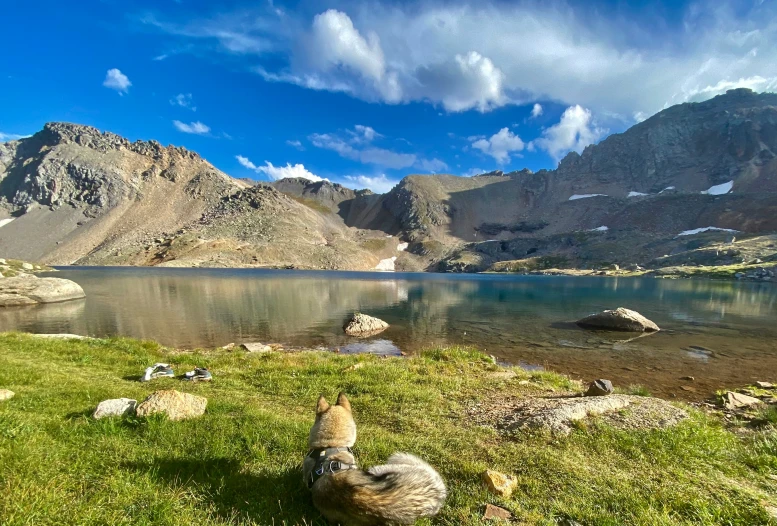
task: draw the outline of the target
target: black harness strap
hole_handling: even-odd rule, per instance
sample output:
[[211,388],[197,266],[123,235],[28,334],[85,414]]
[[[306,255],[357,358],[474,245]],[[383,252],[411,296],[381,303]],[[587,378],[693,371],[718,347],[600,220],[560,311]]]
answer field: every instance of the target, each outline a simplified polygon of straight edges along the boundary
[[346,464],[336,460],[330,460],[329,457],[341,452],[346,452],[353,454],[351,448],[347,447],[341,447],[337,448],[319,448],[311,450],[306,456],[317,461],[310,473],[307,483],[308,489],[312,488],[316,481],[323,476],[338,473],[338,472],[353,469],[358,469],[357,464]]

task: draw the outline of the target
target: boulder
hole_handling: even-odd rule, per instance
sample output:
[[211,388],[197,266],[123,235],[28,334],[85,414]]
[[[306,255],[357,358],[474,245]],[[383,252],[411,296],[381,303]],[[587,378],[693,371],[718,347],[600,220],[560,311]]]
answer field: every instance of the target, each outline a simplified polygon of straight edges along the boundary
[[492,519],[503,519],[508,520],[512,518],[512,515],[510,511],[505,509],[498,506],[493,505],[489,503],[486,505],[483,517],[485,519],[491,520]]
[[514,476],[506,475],[496,471],[491,470],[487,470],[482,474],[482,478],[488,489],[493,493],[499,496],[506,498],[510,496],[517,486],[517,480]]
[[592,329],[599,329],[621,331],[644,332],[653,332],[661,330],[655,323],[635,311],[620,307],[614,310],[606,310],[600,313],[591,315],[576,322],[580,327]]
[[744,394],[733,392],[727,392],[724,399],[724,407],[727,409],[736,409],[743,408],[762,403],[759,399]]
[[198,417],[204,414],[207,404],[207,399],[203,397],[181,392],[174,390],[161,390],[153,393],[137,406],[136,411],[137,416],[144,417],[158,413],[163,413],[167,415],[169,419],[175,421],[188,419]]
[[5,389],[0,389],[0,401],[2,401],[10,399],[14,397],[15,393],[12,391]]
[[772,389],[776,386],[775,385],[769,382],[760,381],[756,381],[756,386],[763,389]]
[[351,336],[368,336],[376,334],[388,328],[389,324],[380,319],[356,312],[344,327],[345,333]]
[[59,278],[40,278],[32,276],[4,278],[0,283],[0,307],[60,302],[84,298],[85,294],[82,288],[75,282]]
[[99,403],[92,416],[97,420],[108,417],[129,415],[134,414],[137,403],[137,400],[126,398],[120,398],[118,399],[111,399],[105,400]]
[[33,270],[34,268],[34,266],[32,264],[25,262],[21,264],[23,270]]
[[585,391],[585,396],[604,396],[612,394],[614,389],[612,384],[610,380],[602,379],[597,379],[590,384],[586,392]]
[[259,342],[253,342],[251,343],[244,343],[240,345],[240,348],[246,351],[251,353],[260,352],[269,352],[273,349],[269,346]]

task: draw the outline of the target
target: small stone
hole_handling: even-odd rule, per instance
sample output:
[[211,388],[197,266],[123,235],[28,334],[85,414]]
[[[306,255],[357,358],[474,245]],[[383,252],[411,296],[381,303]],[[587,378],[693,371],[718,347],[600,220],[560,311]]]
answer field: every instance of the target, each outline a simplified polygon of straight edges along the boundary
[[144,417],[157,413],[163,413],[167,415],[170,420],[175,421],[193,418],[200,416],[204,413],[207,406],[207,399],[203,397],[181,392],[174,390],[161,390],[153,393],[137,406],[136,411],[137,416]]
[[24,262],[23,264],[22,262],[22,269],[27,270],[33,270],[34,268],[34,266],[32,264]]
[[504,519],[508,520],[512,518],[511,512],[503,508],[490,504],[486,504],[486,505],[483,517],[485,519]]
[[585,396],[605,396],[613,393],[613,386],[610,380],[602,379],[598,379],[593,382],[589,385],[588,390],[585,392]]
[[353,316],[343,328],[345,333],[351,336],[368,336],[376,334],[383,331],[389,327],[389,324],[380,319],[356,312]]
[[230,343],[228,344],[221,347],[221,348],[225,350],[231,350],[235,347],[235,343]]
[[735,409],[747,407],[762,403],[759,399],[743,394],[734,392],[726,392],[724,404],[726,409]]
[[121,398],[117,399],[111,399],[105,400],[99,403],[93,414],[93,418],[98,419],[114,416],[119,416],[130,415],[134,413],[137,404],[137,400],[126,398]]
[[693,376],[684,376],[680,378],[681,380],[690,381],[695,381],[695,377]]
[[250,353],[261,352],[269,352],[273,349],[268,345],[262,343],[256,342],[251,343],[244,343],[240,345],[242,349]]
[[773,383],[768,382],[758,381],[754,384],[758,387],[764,389],[772,389],[775,387]]
[[491,492],[495,494],[506,498],[509,497],[517,486],[517,479],[512,476],[503,474],[499,472],[491,470],[486,470],[482,475],[483,481]]
[[0,401],[2,401],[10,399],[14,397],[15,393],[12,391],[5,389],[0,389]]

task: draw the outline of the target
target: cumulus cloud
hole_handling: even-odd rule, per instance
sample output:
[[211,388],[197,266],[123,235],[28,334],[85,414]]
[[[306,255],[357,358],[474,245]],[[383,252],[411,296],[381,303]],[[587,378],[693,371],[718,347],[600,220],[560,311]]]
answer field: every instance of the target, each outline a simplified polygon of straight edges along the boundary
[[537,103],[536,102],[533,106],[531,113],[531,118],[536,118],[542,115],[543,113],[543,108],[541,104]]
[[263,166],[257,166],[246,157],[237,154],[236,158],[239,163],[246,168],[255,172],[263,174],[274,180],[278,180],[286,178],[302,178],[314,181],[318,181],[327,180],[314,174],[305,168],[303,164],[298,164],[292,165],[288,163],[284,166],[275,166],[267,160]]
[[567,107],[558,123],[544,130],[541,137],[532,141],[532,147],[544,150],[552,157],[558,161],[567,153],[574,150],[580,153],[587,146],[597,141],[607,134],[607,130],[597,127],[594,122],[590,111],[578,105]]
[[117,92],[121,95],[128,93],[128,89],[132,84],[126,75],[122,73],[119,69],[115,68],[108,70],[102,86],[118,91]]
[[193,98],[191,93],[187,93],[185,94],[181,93],[170,99],[170,105],[186,108],[196,112],[197,108],[193,104]]
[[[345,3],[342,10],[327,10],[307,19],[290,13],[280,17],[269,7],[259,7],[174,26],[151,19],[144,21],[181,38],[209,43],[215,39],[220,50],[237,55],[253,54],[262,64],[256,70],[270,81],[294,83],[312,89],[344,92],[364,100],[397,103],[425,100],[452,112],[473,109],[484,112],[508,103],[522,104],[548,100],[586,107],[600,115],[610,112],[630,121],[635,114],[649,115],[671,104],[708,98],[736,86],[747,86],[760,91],[777,89],[777,27],[777,2],[700,0],[690,3],[670,20],[659,10],[647,16],[644,11],[598,11],[552,2],[481,2],[469,5],[447,2],[428,2],[415,6],[380,1],[367,4]],[[268,50],[273,52],[273,62],[262,62]]]
[[174,127],[179,131],[189,134],[204,135],[208,134],[210,131],[210,127],[199,121],[193,122],[187,124],[177,120],[174,120],[173,123]]
[[511,153],[523,151],[525,145],[518,135],[513,134],[506,126],[489,138],[478,138],[471,144],[472,148],[477,149],[494,158],[498,163],[503,164],[509,162]]
[[344,183],[357,189],[367,188],[376,193],[386,193],[392,189],[400,181],[387,178],[385,174],[380,174],[382,175],[372,177],[363,175],[353,176],[346,176],[344,179],[349,182]]
[[301,142],[298,140],[288,140],[287,139],[286,144],[293,147],[297,149],[297,150],[304,151],[305,149]]

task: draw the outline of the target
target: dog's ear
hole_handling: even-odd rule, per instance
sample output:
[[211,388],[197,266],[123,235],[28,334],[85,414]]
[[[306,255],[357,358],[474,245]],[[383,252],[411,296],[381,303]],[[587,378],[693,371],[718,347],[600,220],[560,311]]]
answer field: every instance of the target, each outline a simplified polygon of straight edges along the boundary
[[351,412],[351,407],[350,403],[345,394],[346,393],[340,392],[337,399],[336,405],[340,406],[347,410],[349,412]]
[[330,404],[328,403],[323,395],[321,395],[318,400],[316,408],[316,414],[320,414],[326,411],[330,408]]

